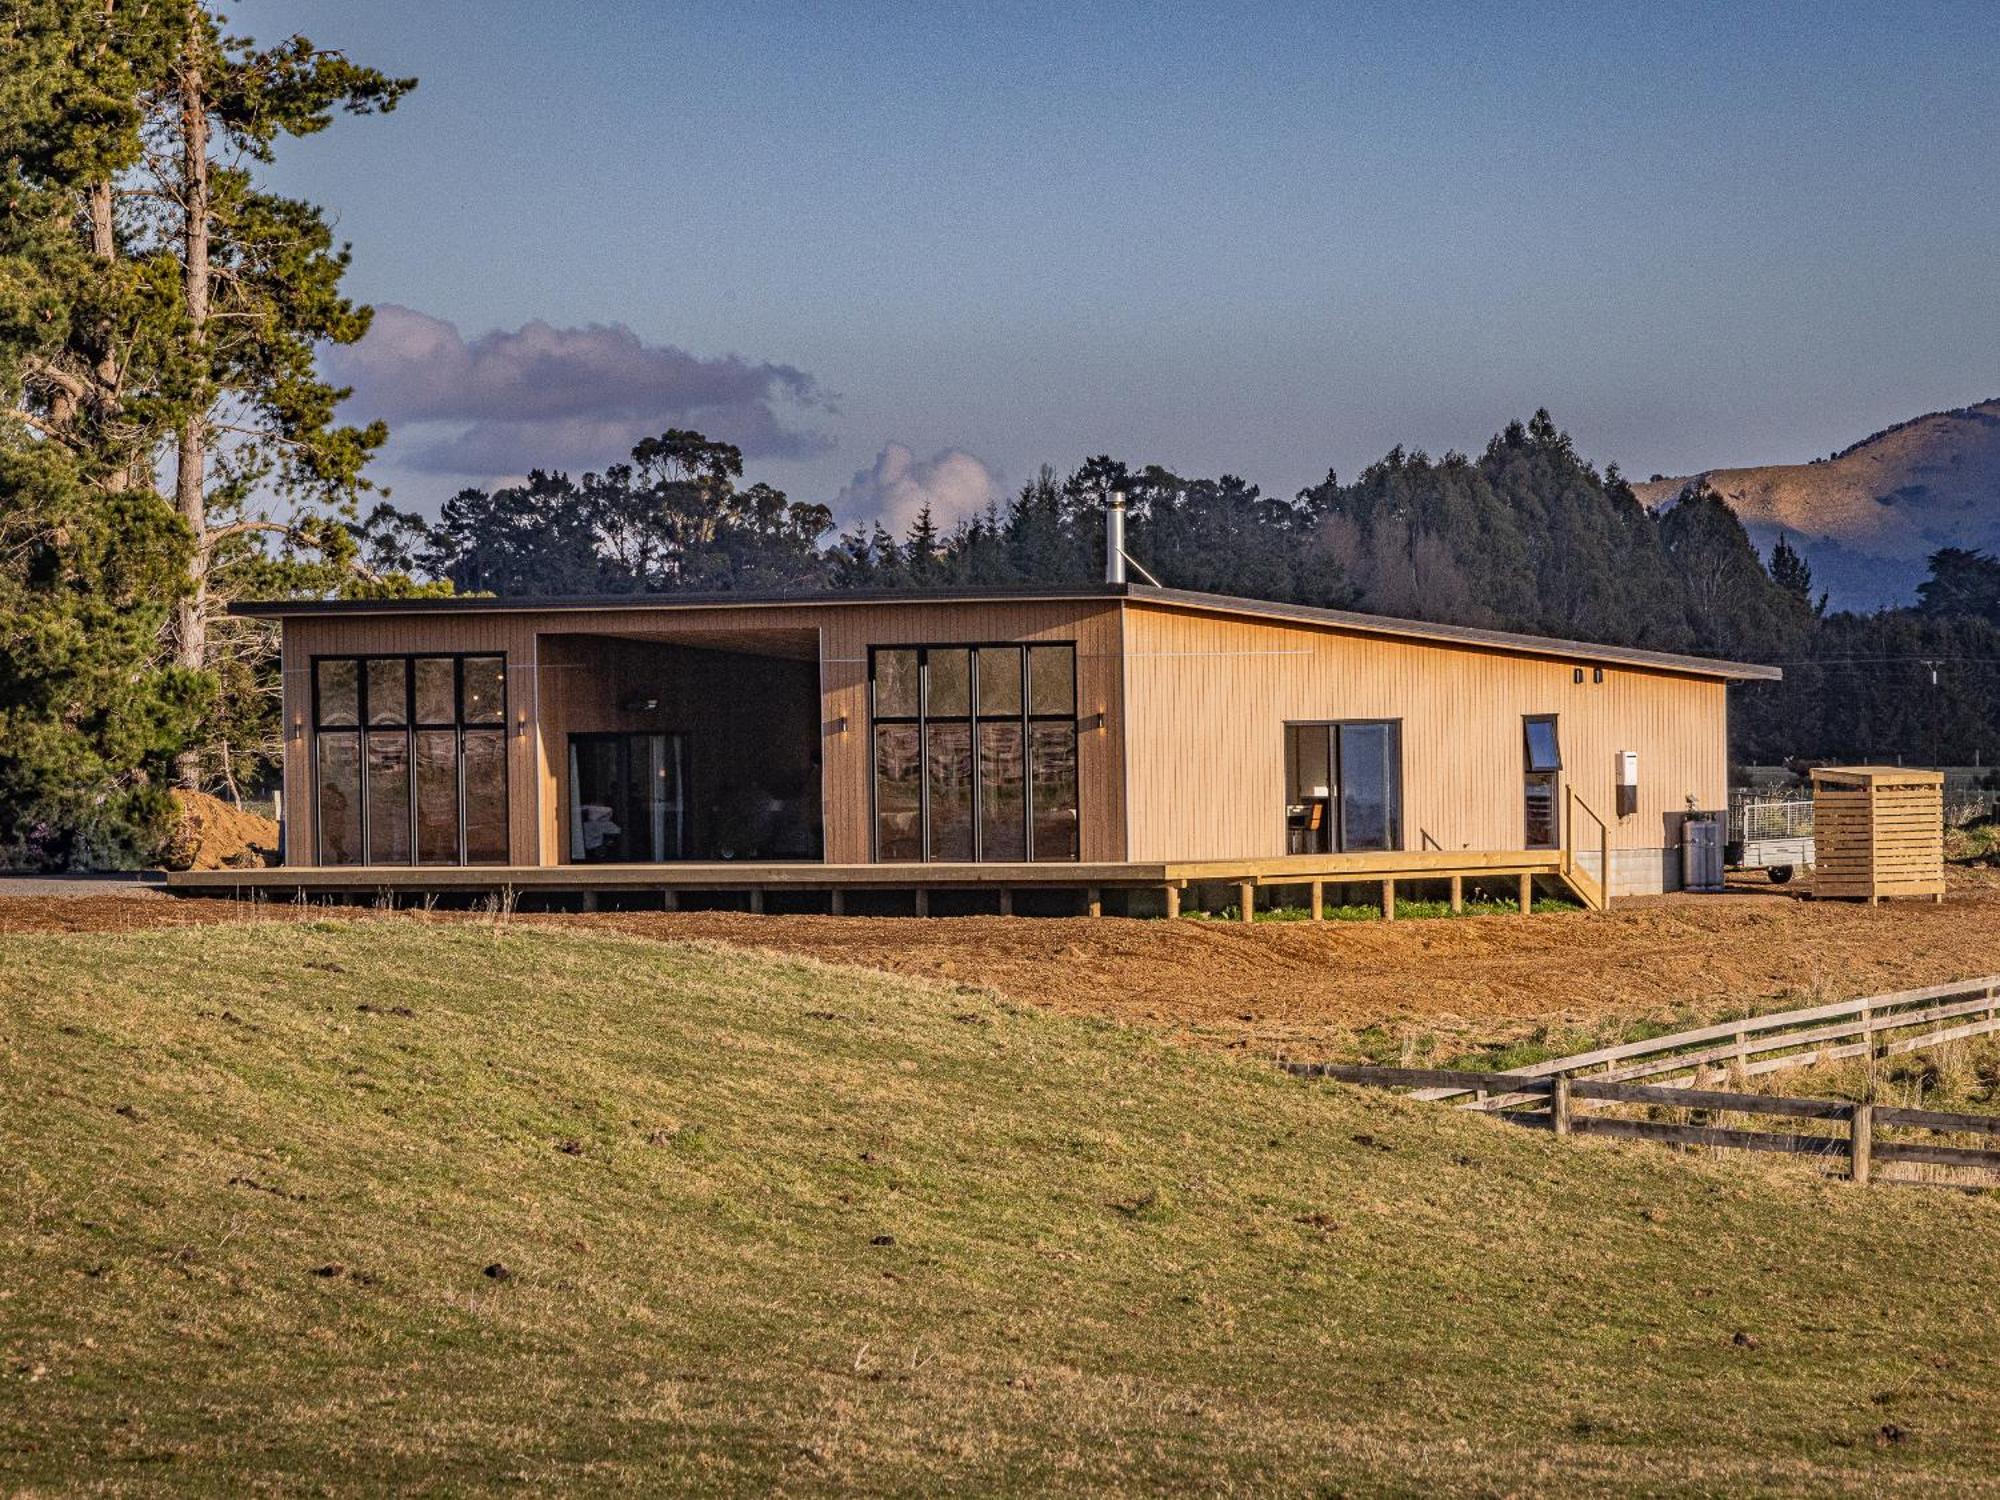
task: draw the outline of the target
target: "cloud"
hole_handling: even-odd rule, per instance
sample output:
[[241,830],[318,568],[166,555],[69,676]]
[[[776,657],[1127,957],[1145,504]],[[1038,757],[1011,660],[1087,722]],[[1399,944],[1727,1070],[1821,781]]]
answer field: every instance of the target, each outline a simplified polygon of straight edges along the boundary
[[358,344],[332,351],[327,360],[329,377],[354,391],[343,412],[351,420],[385,419],[398,434],[394,461],[399,467],[428,473],[483,476],[517,473],[533,468],[590,468],[623,459],[638,438],[683,426],[738,445],[749,458],[810,458],[832,449],[829,435],[794,424],[800,411],[831,410],[831,401],[808,373],[789,365],[726,356],[706,358],[669,345],[648,344],[622,324],[561,328],[539,321],[466,339],[452,323],[400,305],[378,305],[370,332]]
[[870,467],[859,471],[840,492],[834,507],[837,515],[848,522],[879,520],[894,534],[901,536],[927,504],[938,527],[943,531],[983,510],[999,496],[998,476],[978,458],[957,448],[940,451],[927,461],[919,461],[909,447],[895,442],[885,444]]

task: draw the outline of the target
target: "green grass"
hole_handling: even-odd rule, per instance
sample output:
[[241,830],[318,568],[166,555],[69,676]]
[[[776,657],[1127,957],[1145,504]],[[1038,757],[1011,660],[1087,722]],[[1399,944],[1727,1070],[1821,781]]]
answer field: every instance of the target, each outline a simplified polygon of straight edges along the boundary
[[[1448,900],[1421,899],[1398,896],[1395,909],[1397,919],[1428,919],[1519,915],[1518,902],[1466,897],[1460,910],[1454,912]],[[1383,920],[1380,902],[1335,904],[1329,901],[1323,904],[1323,921],[1362,922]],[[1308,905],[1258,907],[1253,914],[1254,922],[1309,922],[1312,914]],[[1533,915],[1581,911],[1579,903],[1558,897],[1538,895],[1530,901]],[[1184,908],[1181,916],[1192,920],[1240,921],[1241,905],[1229,904],[1211,912]]]
[[1432,1106],[1284,1078],[1260,1059],[1186,1050],[1147,1031],[1052,1017],[961,990],[735,952],[574,932],[429,925],[415,918],[0,940],[0,1490],[24,1494],[1018,1492],[1929,1494],[2000,1486],[1997,1202],[1818,1181],[1801,1168],[1551,1140]]

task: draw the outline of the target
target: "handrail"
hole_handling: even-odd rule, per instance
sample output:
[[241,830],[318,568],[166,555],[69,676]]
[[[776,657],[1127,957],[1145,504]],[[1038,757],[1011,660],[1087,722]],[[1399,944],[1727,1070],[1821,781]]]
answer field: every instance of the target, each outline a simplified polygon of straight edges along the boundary
[[[1592,893],[1584,887],[1594,887],[1594,899],[1589,903],[1600,910],[1609,908],[1611,880],[1610,842],[1608,825],[1577,792],[1572,784],[1564,781],[1565,811],[1563,831],[1563,875],[1588,898]],[[1580,811],[1598,827],[1599,872],[1593,877],[1578,864],[1576,846],[1576,814]]]

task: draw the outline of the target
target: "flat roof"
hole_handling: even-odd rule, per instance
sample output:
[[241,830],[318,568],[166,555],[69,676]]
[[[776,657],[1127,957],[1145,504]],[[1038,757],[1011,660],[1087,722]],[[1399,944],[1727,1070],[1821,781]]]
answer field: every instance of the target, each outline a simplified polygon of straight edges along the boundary
[[1522,654],[1609,663],[1736,680],[1779,680],[1783,671],[1772,666],[1675,653],[1129,583],[1088,585],[755,593],[742,592],[533,597],[454,596],[350,600],[243,601],[229,605],[229,614],[275,620],[366,615],[429,615],[481,612],[548,613],[619,610],[664,612],[760,608],[832,608],[892,604],[1009,603],[1115,601],[1332,628],[1357,633],[1463,645]]

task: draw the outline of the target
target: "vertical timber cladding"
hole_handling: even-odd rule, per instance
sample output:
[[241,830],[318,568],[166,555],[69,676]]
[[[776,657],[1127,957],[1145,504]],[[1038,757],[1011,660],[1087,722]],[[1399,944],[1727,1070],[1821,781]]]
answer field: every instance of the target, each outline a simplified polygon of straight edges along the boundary
[[536,864],[540,845],[535,790],[541,769],[535,727],[537,688],[532,665],[534,642],[526,614],[463,611],[449,614],[301,617],[283,622],[283,685],[285,829],[287,863],[298,865],[314,864],[318,859],[312,766],[312,662],[315,657],[347,655],[497,653],[507,660],[507,762],[509,864]]
[[1072,641],[1076,644],[1080,858],[1084,863],[1125,860],[1125,762],[1119,602],[1086,600],[912,602],[822,608],[822,693],[829,727],[845,722],[845,731],[827,734],[824,779],[826,858],[831,864],[872,862],[872,763],[868,684],[868,647],[878,646]]
[[[1396,719],[1402,724],[1404,846],[1512,851],[1523,845],[1523,718],[1535,714],[1558,714],[1564,781],[1609,824],[1614,850],[1677,850],[1683,813],[1726,807],[1726,690],[1724,681],[1629,664],[1542,656],[1455,643],[1430,642],[1302,623],[1250,620],[1132,600],[1126,612],[1131,860],[1264,858],[1284,854],[1283,724],[1288,720]],[[1623,749],[1639,753],[1639,800],[1632,816],[1616,817],[1614,755]],[[1620,889],[1640,888],[1621,872]]]
[[1077,651],[1080,858],[1086,862],[1124,860],[1124,744],[1117,600],[1027,600],[852,603],[825,601],[749,606],[579,609],[459,609],[371,615],[297,616],[284,621],[285,776],[289,853],[294,865],[314,860],[310,714],[312,657],[345,654],[501,651],[508,659],[510,864],[551,865],[561,861],[561,774],[567,729],[617,686],[587,680],[597,653],[579,649],[577,638],[592,635],[711,645],[728,632],[815,631],[820,643],[820,724],[825,861],[868,864],[872,857],[872,773],[867,675],[869,646],[1020,641],[1074,641]]

